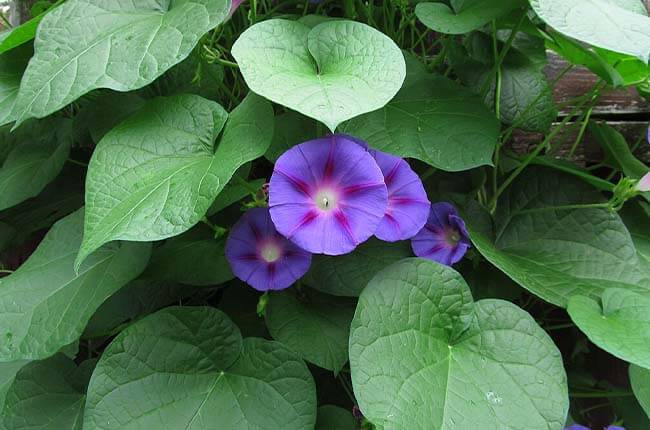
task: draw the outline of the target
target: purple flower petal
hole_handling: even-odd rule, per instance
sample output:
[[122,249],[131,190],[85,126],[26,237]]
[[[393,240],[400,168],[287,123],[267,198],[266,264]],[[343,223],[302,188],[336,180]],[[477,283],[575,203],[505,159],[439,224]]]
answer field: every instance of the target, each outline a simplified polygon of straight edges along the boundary
[[233,227],[227,241],[225,253],[235,276],[260,291],[279,290],[287,288],[306,273],[311,263],[311,254],[305,251],[286,239],[277,232],[271,220],[268,209],[264,208],[253,208],[246,212]]
[[271,218],[280,233],[307,251],[332,255],[339,255],[351,252],[354,248],[374,234],[387,207],[387,191],[381,171],[372,157],[355,139],[342,135],[333,135],[297,145],[284,153],[276,162],[269,188],[269,202]]
[[461,260],[471,245],[466,227],[464,221],[459,217],[455,208],[450,203],[440,202],[431,205],[429,216],[424,228],[415,236],[411,240],[412,249],[417,256],[435,261],[449,266],[454,264]]
[[388,191],[388,205],[384,216],[375,234],[379,239],[390,242],[409,239],[416,235],[423,227],[427,220],[431,204],[428,199],[421,180],[404,159],[376,150],[371,150],[370,154],[374,157],[384,176],[384,180]]
[[643,192],[645,192],[650,191],[650,172],[648,172],[639,180],[636,186],[637,190]]
[[565,430],[590,430],[589,428],[578,424],[573,424],[570,426],[565,428]]

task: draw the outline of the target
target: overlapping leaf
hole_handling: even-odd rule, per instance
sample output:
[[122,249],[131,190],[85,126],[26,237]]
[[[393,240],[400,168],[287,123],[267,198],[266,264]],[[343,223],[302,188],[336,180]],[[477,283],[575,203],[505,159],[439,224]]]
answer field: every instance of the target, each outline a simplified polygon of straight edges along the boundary
[[264,154],[271,140],[273,130],[273,114],[269,103],[254,95],[249,95],[230,115],[219,143],[215,145],[215,139],[226,121],[227,114],[218,104],[194,95],[179,95],[174,97],[153,99],[142,109],[108,133],[94,151],[89,167],[86,185],[86,213],[84,239],[77,261],[77,265],[92,251],[108,241],[119,239],[142,241],[158,240],[182,233],[200,221],[216,197],[241,165]]
[[418,3],[416,7],[416,14],[419,20],[426,26],[437,32],[449,34],[463,34],[479,28],[495,19],[500,17],[517,8],[524,6],[527,2],[520,0],[451,0],[452,8],[441,2],[430,2]]
[[129,91],[145,86],[174,65],[188,56],[202,35],[223,21],[230,9],[230,0],[184,0],[171,2],[158,0],[111,1],[97,0],[69,0],[46,15],[39,25],[34,44],[35,54],[25,72],[14,110],[15,116],[19,123],[30,117],[43,117],[70,103],[93,89],[108,88],[120,91]]
[[369,26],[356,22],[340,20],[327,21],[312,28],[299,22],[279,19],[273,19],[256,24],[245,31],[233,45],[232,53],[248,86],[255,92],[269,99],[322,122],[333,132],[341,122],[382,107],[398,92],[405,78],[405,62],[401,52],[390,38]]
[[242,339],[239,331],[225,314],[213,308],[200,307],[196,308],[167,308],[128,327],[105,350],[90,381],[83,429],[112,429],[169,428],[202,429],[216,427],[230,429],[268,428],[290,430],[313,428],[316,420],[316,394],[313,380],[305,364],[282,344],[257,338]]
[[72,267],[81,242],[83,215],[81,209],[55,224],[29,259],[10,276],[0,279],[0,361],[10,361],[22,359],[37,359],[49,357],[65,346],[77,340],[96,309],[111,295],[139,274],[144,268],[149,258],[150,244],[126,243],[113,243],[94,252],[79,268],[77,273]]
[[567,206],[602,202],[602,196],[586,183],[575,177],[546,168],[530,167],[510,186],[499,200],[494,229],[484,213],[474,212],[466,217],[472,241],[485,258],[525,288],[543,299],[564,308],[572,295],[583,295],[596,299],[608,288],[621,288],[639,292],[650,292],[650,275],[647,266],[641,264],[629,233],[618,215],[604,208],[562,208]]
[[650,417],[650,370],[634,365],[630,365],[629,370],[629,375],[632,388],[636,398],[648,417]]
[[386,430],[425,428],[447,429],[470,428],[521,429],[559,429],[564,424],[568,407],[567,384],[560,353],[551,340],[530,315],[509,302],[489,299],[473,302],[469,289],[459,274],[452,269],[424,259],[408,259],[394,264],[378,274],[361,294],[351,329],[350,344],[350,360],[354,390],[362,412],[374,424]]

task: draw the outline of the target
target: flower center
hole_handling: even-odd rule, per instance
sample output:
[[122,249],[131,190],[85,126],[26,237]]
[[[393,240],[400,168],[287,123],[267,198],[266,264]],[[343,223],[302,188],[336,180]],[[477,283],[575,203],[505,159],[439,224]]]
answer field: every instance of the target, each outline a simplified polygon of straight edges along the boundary
[[282,256],[282,252],[279,246],[274,243],[268,242],[262,246],[260,251],[260,255],[263,260],[268,263],[272,263],[278,260]]
[[460,233],[456,230],[450,228],[446,230],[445,237],[447,244],[454,247],[460,242],[461,238]]
[[330,211],[336,208],[338,199],[336,193],[331,190],[327,189],[323,189],[316,193],[314,200],[315,203],[318,208],[324,211]]

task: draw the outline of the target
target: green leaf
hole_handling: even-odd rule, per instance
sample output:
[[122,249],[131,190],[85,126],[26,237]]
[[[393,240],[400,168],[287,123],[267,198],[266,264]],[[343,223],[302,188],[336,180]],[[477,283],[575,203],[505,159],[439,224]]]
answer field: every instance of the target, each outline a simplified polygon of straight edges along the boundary
[[310,362],[338,374],[348,360],[348,347],[349,331],[355,307],[354,301],[326,295],[313,290],[303,289],[303,294],[298,297],[291,291],[271,294],[266,310],[266,324],[272,337],[297,352],[301,357]]
[[254,25],[246,30],[233,45],[232,54],[239,65],[241,73],[251,90],[275,102],[322,122],[333,132],[340,123],[359,115],[381,108],[397,93],[405,78],[405,64],[403,55],[394,42],[385,35],[362,23],[340,20],[328,21],[311,28],[299,22],[280,19],[271,19]]
[[193,294],[198,289],[175,283],[156,280],[137,279],[126,285],[105,301],[96,311],[86,326],[82,337],[87,339],[114,335],[120,327],[170,304],[177,303],[184,298]]
[[0,210],[4,210],[39,194],[60,172],[68,158],[72,141],[72,123],[69,119],[52,117],[45,120],[29,122],[8,137],[14,142],[12,148],[0,169]]
[[76,264],[82,262],[89,253],[106,242],[118,239],[141,241],[150,241],[164,239],[184,232],[200,221],[216,197],[241,165],[264,154],[272,138],[273,118],[272,109],[269,103],[254,95],[249,95],[230,115],[219,144],[213,142],[225,123],[227,114],[219,105],[195,95],[179,95],[174,97],[153,99],[134,115],[110,131],[97,146],[89,165],[86,183],[86,213],[84,239]]
[[565,35],[592,45],[610,50],[635,56],[647,63],[650,56],[650,18],[626,9],[622,6],[621,1],[593,0],[581,0],[570,2],[563,0],[530,0],[530,4],[538,16],[557,31]]
[[611,126],[606,123],[599,123],[591,122],[588,127],[589,132],[601,146],[606,156],[606,160],[610,163],[611,167],[621,170],[627,177],[639,179],[650,171],[648,167],[634,156],[623,135]]
[[440,76],[425,76],[420,80],[405,87],[384,108],[362,116],[344,124],[342,131],[364,139],[374,148],[403,157],[416,158],[434,167],[449,171],[467,170],[478,166],[491,164],[493,152],[498,139],[500,125],[493,113],[484,106],[479,97],[452,81]]
[[499,200],[495,220],[495,228],[491,232],[491,222],[485,213],[477,212],[465,216],[473,243],[485,258],[530,292],[555,305],[566,307],[568,299],[574,295],[584,295],[597,299],[606,288],[618,287],[647,293],[650,289],[650,272],[641,265],[629,233],[617,213],[604,208],[565,209],[561,206],[581,204],[592,204],[602,202],[602,196],[587,184],[576,177],[546,168],[530,167],[509,187]]
[[228,262],[225,257],[225,248],[226,236],[215,239],[213,230],[203,224],[195,227],[186,233],[170,239],[161,246],[154,249],[150,263],[142,277],[150,279],[179,282],[184,284],[201,286],[218,285],[234,278]]
[[[0,412],[4,409],[6,392],[7,393],[14,381],[18,372],[30,361],[26,360],[17,360],[19,361],[5,362],[0,362]],[[0,428],[2,428],[2,420],[0,417]]]
[[33,53],[32,46],[25,46],[8,53],[0,55],[0,125],[8,124],[15,119],[12,115],[22,76]]
[[143,319],[124,330],[105,350],[90,381],[83,429],[154,429],[165,428],[202,429],[214,427],[217,422],[220,428],[229,429],[270,428],[287,430],[313,428],[316,417],[316,396],[314,383],[306,364],[281,344],[257,338],[242,339],[238,329],[225,314],[215,308],[201,307],[176,308],[165,309]]
[[620,212],[620,214],[631,236],[639,255],[650,264],[650,204],[639,201],[637,202],[631,201],[626,204]]
[[232,180],[227,184],[208,210],[207,215],[211,216],[221,211],[227,207],[245,198],[254,194],[253,190],[260,190],[267,181],[266,179],[259,179],[248,182],[242,179],[235,173]]
[[473,302],[469,289],[460,275],[452,269],[428,260],[411,258],[394,264],[375,276],[361,295],[352,325],[350,340],[350,362],[354,391],[364,416],[384,430],[424,428],[446,429],[473,428],[516,429],[558,429],[563,427],[569,405],[566,377],[560,353],[549,337],[529,314],[509,302],[490,299]]
[[323,405],[318,408],[317,417],[316,430],[357,430],[359,427],[352,413],[345,409],[334,405]]
[[81,210],[65,218],[54,225],[34,252],[13,274],[0,280],[0,361],[9,361],[23,359],[39,359],[49,357],[65,346],[77,340],[96,309],[109,297],[141,272],[149,259],[150,245],[133,243],[113,243],[92,254],[76,273],[72,266],[81,243],[83,214]]
[[147,85],[171,67],[186,58],[203,35],[223,21],[230,9],[230,0],[186,0],[178,1],[142,0],[107,2],[103,0],[69,0],[46,15],[39,26],[34,43],[35,54],[25,72],[14,110],[18,123],[30,117],[44,117],[70,103],[92,90],[99,88],[108,88],[120,91],[130,91]]
[[88,361],[77,367],[73,361],[62,354],[58,354],[46,360],[29,363],[18,372],[12,385],[7,393],[5,406],[0,415],[0,425],[7,430],[31,429],[48,430],[81,430],[85,399],[85,389],[94,361]]
[[380,241],[376,238],[372,238],[358,247],[351,253],[337,257],[318,255],[313,256],[311,268],[303,279],[306,284],[322,292],[337,296],[358,297],[367,284],[377,273],[388,265],[400,259],[412,256],[412,252],[408,241],[389,243]]
[[573,321],[587,336],[595,345],[624,360],[650,369],[650,299],[645,295],[619,288],[610,288],[603,292],[599,302],[592,298],[579,295],[569,298],[567,310]]
[[[293,111],[288,111],[275,117],[274,135],[270,146],[264,157],[273,163],[286,151],[298,144],[318,137],[317,123],[312,119]],[[345,129],[345,124],[341,127]]]
[[418,3],[415,10],[417,18],[427,27],[438,32],[448,34],[463,34],[475,30],[504,15],[517,8],[524,6],[527,2],[520,0],[467,0],[463,1],[457,0],[452,2],[453,9],[443,3],[436,2],[436,3],[427,2],[423,3]]
[[642,407],[646,414],[650,417],[650,370],[634,365],[629,365],[629,375],[632,388],[636,398]]

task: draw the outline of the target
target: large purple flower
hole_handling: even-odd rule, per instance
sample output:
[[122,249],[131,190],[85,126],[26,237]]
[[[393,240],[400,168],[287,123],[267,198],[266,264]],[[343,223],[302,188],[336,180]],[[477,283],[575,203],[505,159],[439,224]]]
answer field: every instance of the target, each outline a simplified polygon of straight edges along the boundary
[[311,254],[305,251],[286,239],[277,232],[270,218],[268,208],[253,208],[246,212],[234,226],[227,241],[225,253],[235,276],[247,283],[259,291],[278,290],[287,288],[306,273],[311,263]]
[[444,202],[440,202],[431,205],[430,213],[427,222],[424,227],[411,241],[412,249],[417,256],[439,262],[440,264],[450,265],[454,264],[461,260],[467,250],[471,245],[464,221],[460,218],[454,206],[449,203]]
[[307,251],[332,255],[346,254],[374,234],[384,215],[387,205],[387,191],[381,170],[370,154],[356,139],[343,135],[332,135],[327,137],[306,142],[295,146],[284,153],[276,162],[269,188],[269,203],[271,216],[278,231],[283,235]]
[[375,234],[379,239],[390,242],[409,239],[418,233],[426,223],[431,204],[428,199],[421,180],[404,159],[376,150],[369,151],[381,169],[388,192],[388,203],[385,215],[378,227]]

